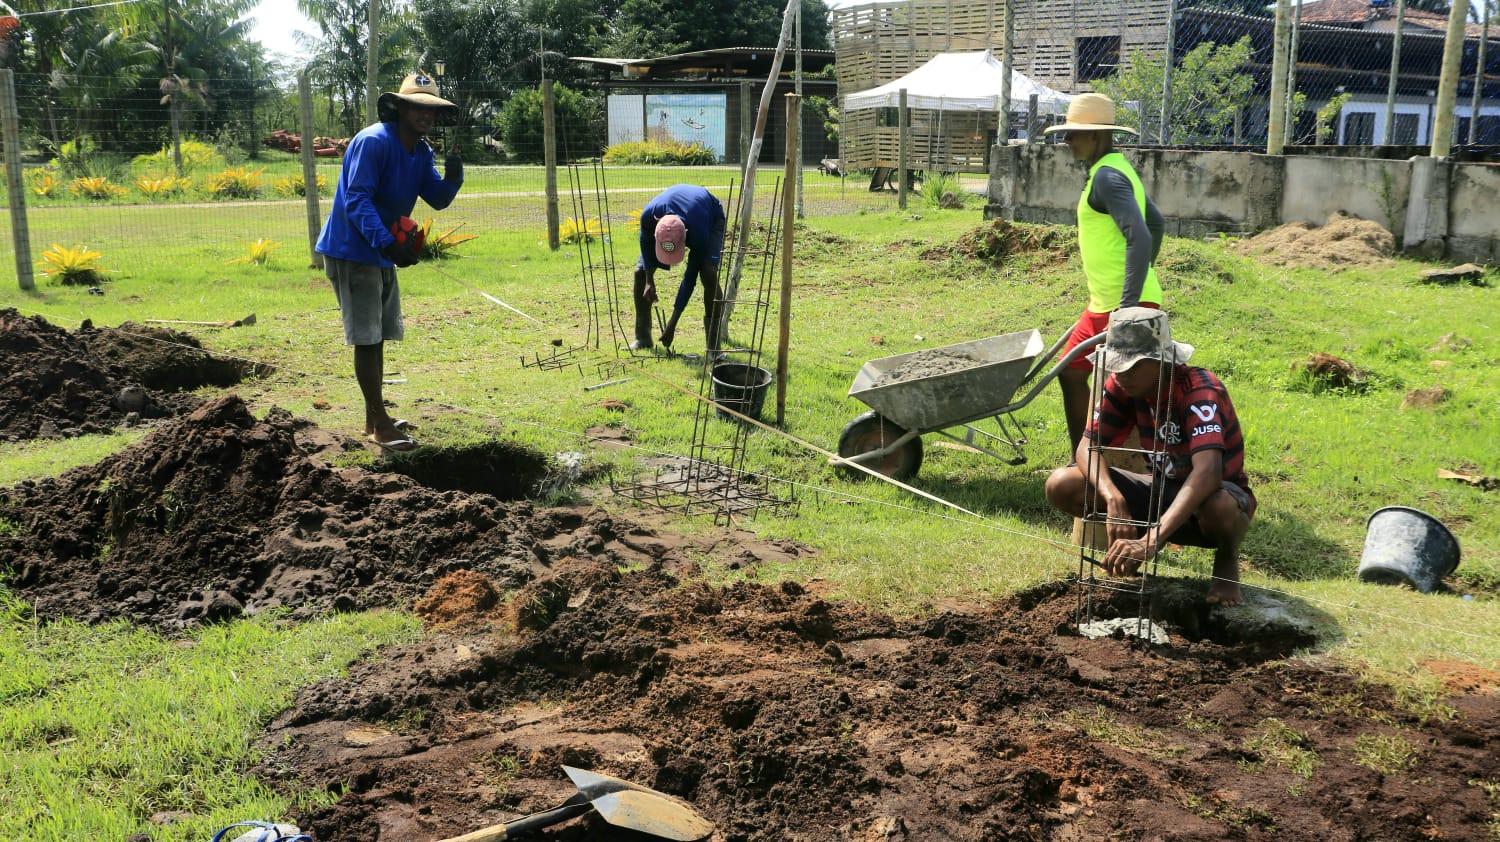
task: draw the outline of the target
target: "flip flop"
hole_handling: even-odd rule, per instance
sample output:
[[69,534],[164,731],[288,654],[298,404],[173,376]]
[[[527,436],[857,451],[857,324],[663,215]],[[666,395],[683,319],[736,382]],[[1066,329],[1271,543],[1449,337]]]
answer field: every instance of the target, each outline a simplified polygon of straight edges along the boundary
[[406,437],[386,441],[382,441],[374,434],[370,434],[367,438],[370,442],[376,445],[384,451],[395,452],[408,452],[416,449],[418,446],[416,442],[410,438]]
[[419,430],[418,426],[405,419],[400,419],[393,421],[393,427],[399,431],[405,432]]

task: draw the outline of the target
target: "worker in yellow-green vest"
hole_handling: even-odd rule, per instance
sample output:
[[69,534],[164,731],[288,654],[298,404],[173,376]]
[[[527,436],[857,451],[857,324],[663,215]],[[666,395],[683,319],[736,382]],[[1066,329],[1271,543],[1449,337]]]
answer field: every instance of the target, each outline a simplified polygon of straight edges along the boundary
[[[1120,131],[1135,134],[1133,129],[1115,124],[1115,105],[1109,97],[1094,92],[1075,96],[1069,106],[1065,123],[1047,128],[1046,133],[1061,132],[1075,159],[1087,165],[1089,174],[1077,207],[1080,250],[1090,301],[1064,344],[1064,355],[1083,341],[1106,331],[1110,313],[1122,307],[1162,307],[1162,290],[1153,267],[1163,239],[1164,218],[1146,194],[1139,177],[1125,157],[1114,149],[1113,132]],[[1088,417],[1089,376],[1094,364],[1083,354],[1059,375],[1070,442],[1069,455],[1076,453]]]

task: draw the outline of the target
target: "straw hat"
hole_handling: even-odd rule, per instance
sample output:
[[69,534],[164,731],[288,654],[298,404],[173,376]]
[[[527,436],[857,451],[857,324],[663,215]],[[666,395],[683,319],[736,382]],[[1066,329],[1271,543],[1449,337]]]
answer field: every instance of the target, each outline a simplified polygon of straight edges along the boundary
[[1069,105],[1064,123],[1046,128],[1043,133],[1048,134],[1061,131],[1121,131],[1138,134],[1135,129],[1115,124],[1116,110],[1114,102],[1107,96],[1097,93],[1085,93],[1074,97]]
[[1167,315],[1159,309],[1142,307],[1119,308],[1110,314],[1105,344],[1088,356],[1090,360],[1099,364],[1110,373],[1125,372],[1143,359],[1155,359],[1166,363],[1185,364],[1195,351],[1192,345],[1172,340]]
[[394,121],[398,112],[398,102],[403,101],[415,105],[438,109],[437,116],[440,121],[449,122],[457,117],[457,105],[440,97],[437,84],[424,72],[420,71],[406,76],[397,92],[388,92],[381,94],[376,104],[380,121]]

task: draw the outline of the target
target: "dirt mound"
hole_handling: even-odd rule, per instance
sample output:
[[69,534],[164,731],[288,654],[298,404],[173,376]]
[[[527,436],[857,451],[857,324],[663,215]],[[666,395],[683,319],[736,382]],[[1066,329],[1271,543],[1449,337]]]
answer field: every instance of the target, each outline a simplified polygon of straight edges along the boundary
[[1241,253],[1254,256],[1275,265],[1335,269],[1386,262],[1395,252],[1395,237],[1381,225],[1336,211],[1329,216],[1323,227],[1304,222],[1288,223],[1266,231],[1237,244]]
[[[673,576],[667,564],[625,573],[614,563],[579,557],[524,587],[511,602],[519,624],[427,640],[352,666],[350,677],[309,687],[262,737],[267,759],[254,773],[278,786],[326,786],[343,798],[295,817],[322,842],[442,838],[557,805],[574,792],[559,765],[598,769],[686,799],[716,824],[719,842],[807,840],[1357,839],[1480,838],[1494,809],[1480,783],[1500,780],[1500,757],[1488,748],[1500,720],[1500,699],[1484,695],[1454,696],[1449,716],[1419,717],[1358,677],[1300,660],[1265,664],[1266,649],[1183,639],[1159,648],[1061,634],[1076,601],[1067,586],[1049,587],[1005,601],[988,611],[901,622],[823,598],[795,583],[717,587]],[[554,840],[640,840],[591,816],[547,833]]]
[[193,337],[174,331],[127,323],[116,329],[96,329],[88,322],[72,333],[39,317],[24,318],[16,309],[0,309],[0,436],[13,441],[41,437],[68,437],[109,431],[128,420],[172,417],[192,411],[202,401],[184,392],[208,385],[231,386],[252,372],[251,367],[208,355]]
[[960,236],[954,244],[929,248],[922,253],[923,259],[940,260],[956,256],[980,261],[999,266],[1012,257],[1022,255],[1030,256],[1034,265],[1053,265],[1065,262],[1076,252],[1077,237],[1074,229],[1056,226],[1013,223],[1003,218],[995,218],[990,222]]
[[[575,548],[601,548],[617,537],[610,517],[567,510],[536,510],[528,503],[505,503],[493,495],[432,489],[402,474],[329,467],[308,456],[322,431],[275,408],[258,421],[237,396],[226,396],[166,424],[131,447],[92,466],[73,469],[60,478],[24,482],[0,492],[0,520],[16,526],[0,539],[0,571],[43,620],[66,616],[92,623],[121,616],[162,630],[281,608],[298,618],[328,611],[404,603],[424,593],[438,578],[457,569],[474,569],[505,588],[517,587]],[[508,466],[489,463],[520,496],[544,474],[548,461],[531,453]]]

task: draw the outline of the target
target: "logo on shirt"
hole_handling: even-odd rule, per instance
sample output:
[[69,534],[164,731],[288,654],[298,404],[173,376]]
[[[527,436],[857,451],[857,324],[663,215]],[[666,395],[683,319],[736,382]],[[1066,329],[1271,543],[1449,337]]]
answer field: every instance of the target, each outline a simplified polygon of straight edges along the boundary
[[1158,438],[1170,445],[1180,444],[1182,440],[1181,435],[1181,427],[1174,421],[1169,420],[1159,425],[1157,432]]
[[1205,423],[1212,421],[1217,414],[1218,408],[1216,403],[1208,402],[1190,404],[1189,409],[1196,415],[1200,422]]

